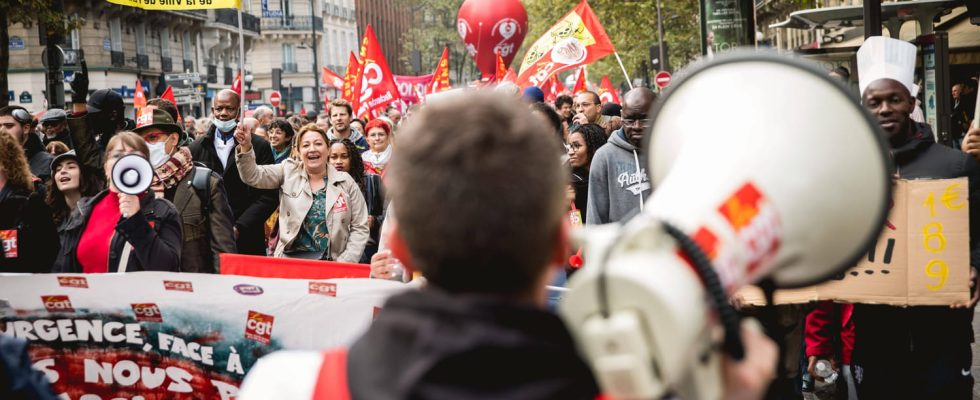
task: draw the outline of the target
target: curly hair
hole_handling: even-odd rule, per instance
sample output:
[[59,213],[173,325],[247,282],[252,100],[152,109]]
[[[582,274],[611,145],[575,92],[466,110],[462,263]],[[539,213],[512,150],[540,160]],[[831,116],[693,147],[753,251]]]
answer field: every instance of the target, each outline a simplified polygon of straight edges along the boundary
[[590,123],[590,124],[577,125],[569,132],[569,136],[575,133],[582,135],[586,145],[587,157],[587,166],[590,166],[594,156],[599,147],[605,144],[607,140],[604,129],[599,125]]
[[34,191],[34,186],[33,180],[23,148],[11,134],[8,134],[5,128],[0,127],[0,172],[7,181],[6,185],[17,188],[29,191]]
[[354,144],[348,139],[334,139],[329,142],[329,147],[333,147],[334,144],[341,144],[345,146],[350,157],[350,167],[348,172],[359,186],[365,198],[367,198],[365,183],[365,173],[363,160],[360,153]]

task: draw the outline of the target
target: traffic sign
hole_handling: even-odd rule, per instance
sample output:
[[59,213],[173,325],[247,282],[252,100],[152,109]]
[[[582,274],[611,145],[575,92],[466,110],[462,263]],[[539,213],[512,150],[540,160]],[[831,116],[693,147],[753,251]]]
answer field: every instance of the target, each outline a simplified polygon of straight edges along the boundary
[[188,80],[192,82],[201,82],[201,74],[197,73],[178,73],[176,74],[166,74],[165,77],[166,81],[177,81]]
[[655,82],[658,87],[662,89],[669,85],[671,82],[672,78],[670,73],[665,71],[660,71],[655,77]]
[[279,106],[281,102],[281,96],[280,92],[276,91],[272,91],[269,96],[268,100],[270,104],[274,107],[279,107]]

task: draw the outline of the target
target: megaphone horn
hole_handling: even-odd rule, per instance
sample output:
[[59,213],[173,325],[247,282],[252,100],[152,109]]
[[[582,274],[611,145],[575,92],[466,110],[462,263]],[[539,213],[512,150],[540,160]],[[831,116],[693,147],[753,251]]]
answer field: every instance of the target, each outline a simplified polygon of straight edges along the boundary
[[152,182],[153,172],[153,168],[150,162],[146,158],[141,155],[133,154],[129,154],[118,159],[112,169],[111,176],[112,182],[121,193],[132,195],[137,195],[146,191],[150,186]]

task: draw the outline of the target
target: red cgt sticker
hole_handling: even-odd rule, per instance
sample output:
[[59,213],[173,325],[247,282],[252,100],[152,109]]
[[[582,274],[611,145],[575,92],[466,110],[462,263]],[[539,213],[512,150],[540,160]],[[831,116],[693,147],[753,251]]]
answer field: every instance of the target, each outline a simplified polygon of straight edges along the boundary
[[151,322],[155,322],[159,323],[163,322],[162,314],[158,306],[154,303],[136,303],[131,305],[136,318],[138,321]]
[[182,281],[168,281],[163,281],[165,290],[170,291],[177,291],[194,292],[192,282]]
[[51,313],[58,313],[75,312],[68,295],[42,295],[41,298],[43,304],[47,311]]
[[58,276],[57,278],[59,286],[64,287],[84,288],[88,288],[87,280],[85,277],[75,276]]
[[273,316],[249,310],[245,328],[245,337],[252,340],[268,345],[271,341],[272,331],[274,320]]
[[311,294],[326,295],[324,296],[337,297],[337,285],[334,283],[310,281],[308,291]]

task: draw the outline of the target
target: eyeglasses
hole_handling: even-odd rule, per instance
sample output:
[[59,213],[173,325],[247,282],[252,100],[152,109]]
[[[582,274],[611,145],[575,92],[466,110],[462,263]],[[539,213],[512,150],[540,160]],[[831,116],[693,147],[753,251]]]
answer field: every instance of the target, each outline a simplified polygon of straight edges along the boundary
[[622,122],[623,126],[631,126],[629,127],[638,126],[649,126],[651,120],[646,118],[644,119],[622,119]]
[[23,109],[15,109],[11,112],[11,116],[21,124],[26,124],[32,121],[32,117],[30,113]]

